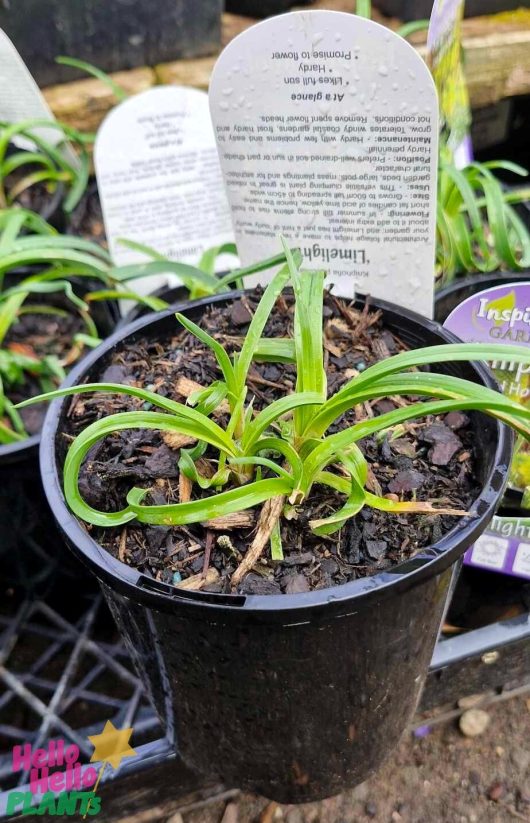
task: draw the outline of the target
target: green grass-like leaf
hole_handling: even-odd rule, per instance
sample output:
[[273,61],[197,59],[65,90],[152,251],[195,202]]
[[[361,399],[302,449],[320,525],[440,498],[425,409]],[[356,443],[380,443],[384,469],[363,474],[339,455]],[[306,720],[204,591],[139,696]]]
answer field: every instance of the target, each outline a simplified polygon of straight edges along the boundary
[[439,172],[437,212],[437,236],[436,251],[438,285],[445,285],[451,282],[457,275],[470,272],[486,272],[502,269],[518,271],[530,265],[530,232],[514,210],[511,204],[522,202],[530,189],[517,191],[505,190],[495,176],[493,171],[500,169],[523,176],[527,174],[526,170],[516,164],[499,161],[483,163],[474,162],[462,169],[457,169],[451,159],[447,159],[447,152],[442,149]]
[[[15,123],[0,123],[0,202],[4,206],[16,200],[22,192],[34,185],[42,183],[50,190],[55,190],[57,183],[64,183],[66,187],[66,195],[62,206],[66,213],[70,213],[80,201],[86,189],[89,177],[89,156],[85,147],[86,137],[76,130],[58,121],[41,118],[34,118]],[[17,137],[22,137],[34,144],[30,151],[15,150],[8,156],[8,149],[13,146]],[[41,136],[43,130],[57,133],[57,141],[52,141]],[[18,173],[10,183],[13,172]]]
[[83,71],[104,83],[110,89],[114,95],[120,102],[125,100],[129,97],[128,93],[105,72],[93,65],[85,61],[70,57],[64,56],[59,56],[55,58],[58,64],[76,68]]
[[[296,262],[284,238],[282,240],[295,296],[294,336],[297,378],[296,389],[298,393],[312,392],[318,395],[321,403],[326,399],[327,381],[323,360],[323,344],[322,340],[323,314],[322,296],[325,276],[325,271],[302,271]],[[309,424],[313,414],[311,408],[305,406],[295,409],[294,424],[296,435],[299,436]]]

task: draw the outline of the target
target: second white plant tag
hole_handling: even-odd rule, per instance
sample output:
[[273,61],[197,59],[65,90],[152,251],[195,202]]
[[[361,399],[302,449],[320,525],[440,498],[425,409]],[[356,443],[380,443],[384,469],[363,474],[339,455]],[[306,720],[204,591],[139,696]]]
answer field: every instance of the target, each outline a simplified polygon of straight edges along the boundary
[[[230,214],[222,179],[209,112],[207,94],[198,90],[174,86],[159,86],[132,97],[118,106],[107,116],[98,133],[95,149],[95,165],[109,247],[115,264],[124,265],[147,260],[146,256],[121,244],[121,238],[152,247],[171,260],[196,264],[205,249],[234,240]],[[151,279],[147,285],[153,287],[155,282]]]

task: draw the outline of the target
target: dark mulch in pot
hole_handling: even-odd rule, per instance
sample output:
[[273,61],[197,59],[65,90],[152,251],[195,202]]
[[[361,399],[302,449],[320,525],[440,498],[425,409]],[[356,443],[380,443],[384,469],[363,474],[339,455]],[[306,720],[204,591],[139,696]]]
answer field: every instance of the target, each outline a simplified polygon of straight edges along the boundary
[[[324,487],[317,487],[293,520],[281,519],[285,561],[276,564],[265,556],[238,589],[245,593],[291,593],[338,585],[388,568],[435,542],[456,523],[458,518],[438,515],[392,515],[366,508],[338,533],[325,539],[313,535],[308,526],[310,520],[326,516],[341,506],[344,498]],[[451,508],[467,509],[480,491],[473,472],[473,438],[467,415],[454,413],[443,418],[429,418],[411,422],[394,434],[365,440],[361,446],[370,463],[370,490],[405,500],[430,500]],[[185,579],[209,567],[217,579],[202,589],[217,592],[230,592],[230,578],[252,540],[256,525],[256,512],[243,513],[244,527],[206,526],[171,527],[128,524],[125,528],[107,529],[89,527],[94,538],[114,556],[163,582],[173,582],[175,573]],[[167,435],[149,431],[127,431],[109,437],[91,450],[80,477],[80,487],[87,502],[104,511],[123,507],[127,491],[134,485],[152,489],[146,501],[159,504],[179,501],[178,450]],[[156,341],[145,339],[118,346],[112,361],[98,379],[140,385],[182,402],[188,386],[183,385],[183,377],[205,386],[220,376],[212,355],[196,339],[176,326],[172,339]],[[360,311],[328,294],[325,301],[325,350],[330,394],[372,363],[406,348],[401,341],[381,325],[380,312]],[[200,324],[231,351],[248,327],[249,318],[260,297],[257,292],[227,307],[211,305]],[[137,399],[101,394],[77,397],[70,409],[64,445],[91,422],[119,411],[142,407]],[[271,364],[254,364],[248,383],[258,409],[295,389],[295,367]],[[405,402],[402,398],[388,398],[365,404],[344,416],[336,429],[392,409]],[[292,333],[292,300],[281,297],[267,327],[266,336],[286,336]],[[201,468],[204,474],[211,467],[203,460]]]
[[[20,317],[17,323],[12,326],[5,340],[5,348],[18,351],[27,356],[40,358],[50,355],[56,355],[61,361],[70,352],[74,335],[85,330],[81,317],[76,315],[59,316],[51,314],[34,314],[28,313]],[[27,372],[23,383],[5,388],[7,396],[12,402],[17,403],[43,392],[38,379]],[[19,411],[29,436],[40,432],[48,404],[44,403],[35,405]]]

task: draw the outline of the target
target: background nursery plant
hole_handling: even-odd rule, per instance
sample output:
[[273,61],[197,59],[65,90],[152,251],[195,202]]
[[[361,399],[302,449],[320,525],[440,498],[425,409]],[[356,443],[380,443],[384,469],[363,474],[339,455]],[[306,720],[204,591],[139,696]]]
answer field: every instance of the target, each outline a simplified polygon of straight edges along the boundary
[[[24,391],[49,390],[64,378],[66,367],[77,360],[85,346],[95,346],[99,341],[99,334],[80,286],[84,274],[94,280],[105,279],[110,262],[106,253],[94,245],[75,238],[62,237],[36,213],[20,208],[0,210],[0,443],[9,443],[24,439],[27,431],[10,398],[24,396]],[[48,318],[65,327],[57,333],[62,342],[54,351],[54,342],[45,340],[41,332],[42,343],[40,353],[19,329],[18,325],[25,316]]]
[[[64,212],[70,214],[80,201],[87,187],[90,171],[90,158],[87,148],[94,138],[57,121],[41,119],[31,119],[13,124],[0,122],[0,207],[6,207],[16,202],[33,208],[33,191],[37,186],[46,195],[52,195],[60,185],[64,187],[65,193],[62,205]],[[58,140],[51,139],[54,132],[59,134]]]
[[[129,297],[153,310],[163,308],[168,304],[156,298],[143,297],[123,285],[119,269],[113,267],[108,251],[91,242],[75,237],[61,235],[35,212],[18,207],[0,209],[0,442],[6,444],[25,439],[29,433],[13,406],[12,398],[20,399],[28,394],[50,389],[64,378],[67,368],[77,361],[86,347],[94,347],[100,342],[101,334],[110,332],[115,322],[110,301],[118,297]],[[42,319],[35,335],[27,336],[29,330],[20,324],[31,317]],[[125,278],[133,279],[135,271],[125,271]],[[94,305],[101,302],[106,304],[101,311]],[[45,330],[47,320],[50,334]]]
[[[219,342],[183,315],[176,315],[180,323],[215,354],[221,378],[190,395],[187,406],[146,389],[110,383],[91,383],[50,393],[47,398],[97,391],[125,393],[158,410],[120,412],[92,423],[78,435],[68,450],[64,466],[64,492],[70,508],[83,521],[101,527],[122,526],[133,521],[152,525],[179,526],[201,523],[262,506],[254,539],[231,576],[231,586],[235,590],[269,545],[272,561],[280,561],[290,548],[282,542],[282,522],[300,516],[312,492],[320,487],[331,489],[342,498],[342,505],[326,517],[311,520],[309,527],[314,534],[325,537],[337,532],[365,506],[396,514],[417,512],[462,515],[467,512],[437,505],[439,501],[399,501],[367,490],[369,465],[358,444],[366,437],[394,429],[415,418],[464,410],[480,411],[502,420],[526,438],[530,438],[530,411],[495,391],[463,379],[444,374],[409,371],[442,362],[509,357],[516,362],[528,362],[528,352],[520,347],[470,344],[441,345],[404,352],[372,365],[328,397],[321,336],[313,331],[322,328],[324,272],[302,270],[300,253],[291,253],[284,242],[287,263],[265,289],[239,351],[230,357]],[[79,473],[89,450],[109,434],[132,429],[157,429],[192,445],[180,449],[179,470],[192,484],[188,501],[176,503],[149,503],[150,488],[135,487],[128,492],[126,506],[118,511],[100,511],[86,502],[79,488]],[[254,399],[246,381],[252,361],[261,359],[296,365],[296,390],[254,413]],[[295,299],[293,338],[267,338],[262,335],[272,310],[290,281]],[[343,416],[368,400],[396,396],[425,399],[339,429]],[[212,417],[222,404],[227,414],[224,427]],[[180,585],[199,588],[205,582],[187,579]]]
[[439,288],[449,285],[459,275],[500,271],[520,272],[530,267],[530,232],[514,207],[530,198],[530,188],[505,189],[493,172],[501,169],[523,177],[529,173],[519,165],[506,161],[474,162],[462,169],[458,169],[442,149],[440,159],[438,183],[436,281]]
[[[77,361],[85,348],[97,346],[101,338],[95,319],[99,302],[110,306],[113,301],[126,299],[153,312],[165,309],[169,303],[155,295],[144,296],[132,289],[130,283],[136,279],[164,273],[178,274],[186,297],[195,298],[229,290],[231,283],[241,283],[245,276],[284,262],[286,256],[280,255],[244,269],[235,270],[221,277],[215,275],[215,262],[220,254],[236,254],[233,244],[207,249],[197,266],[167,260],[152,250],[142,246],[141,250],[150,256],[149,262],[119,267],[113,266],[109,253],[96,244],[81,238],[61,235],[38,215],[28,210],[14,207],[0,211],[0,378],[0,442],[13,442],[28,436],[10,398],[13,391],[18,400],[27,377],[32,383],[36,379],[41,391],[49,391],[65,377],[65,369]],[[39,356],[26,342],[9,340],[22,316],[36,314],[65,319],[76,315],[78,322],[60,359],[54,355]],[[124,241],[134,248],[140,248],[135,244]]]

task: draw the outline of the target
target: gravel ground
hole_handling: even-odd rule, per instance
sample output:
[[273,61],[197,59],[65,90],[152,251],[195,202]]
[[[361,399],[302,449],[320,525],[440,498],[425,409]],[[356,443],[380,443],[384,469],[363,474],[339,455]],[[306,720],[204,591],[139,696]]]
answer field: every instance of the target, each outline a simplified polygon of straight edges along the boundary
[[308,823],[415,823],[506,823],[519,820],[530,822],[530,700],[528,696],[496,704],[487,710],[491,721],[480,737],[470,738],[463,736],[456,724],[446,724],[435,728],[423,738],[408,736],[378,776],[353,790],[323,802],[298,806],[279,806],[249,795],[241,795],[231,800],[212,804],[203,809],[167,818],[167,823]]

